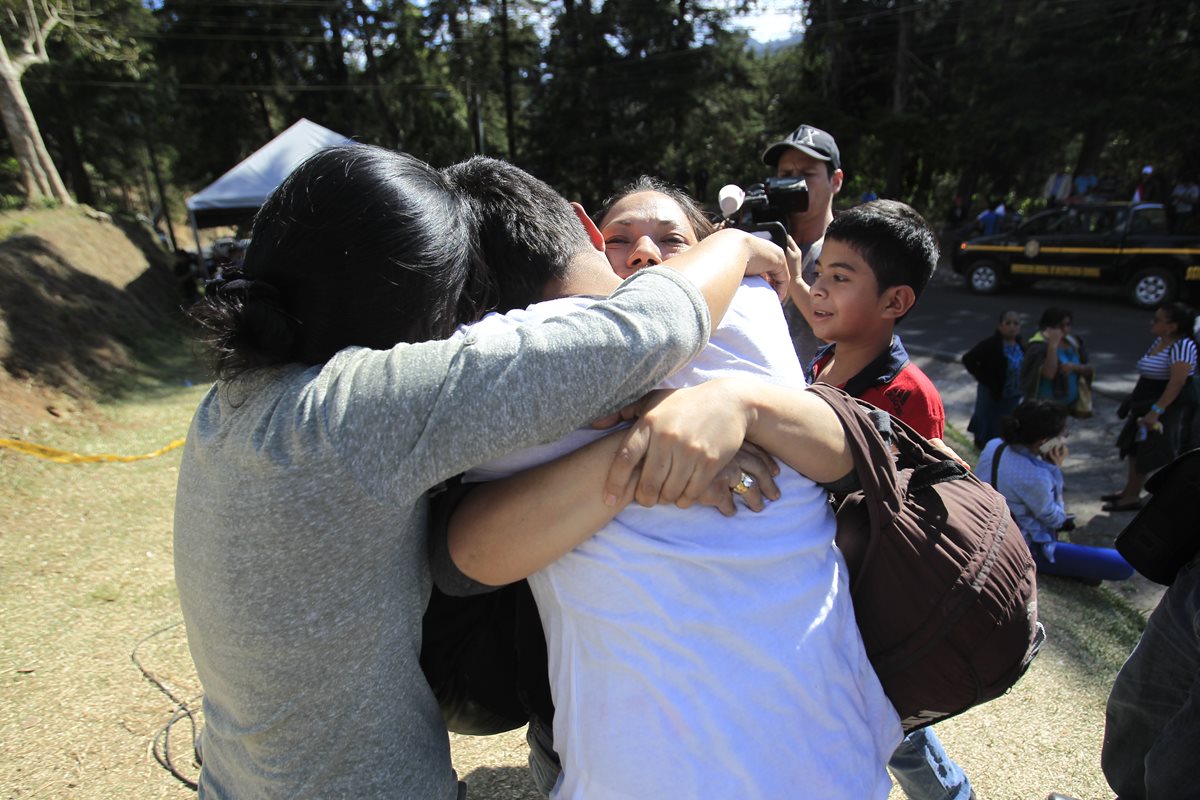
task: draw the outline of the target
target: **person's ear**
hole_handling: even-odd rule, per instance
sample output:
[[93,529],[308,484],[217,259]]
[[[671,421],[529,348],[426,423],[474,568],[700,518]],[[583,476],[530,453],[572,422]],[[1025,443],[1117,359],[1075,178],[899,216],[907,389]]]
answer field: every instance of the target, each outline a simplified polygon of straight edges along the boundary
[[835,195],[839,193],[842,187],[844,179],[844,174],[843,170],[839,168],[840,169],[835,170],[831,178],[831,182],[832,194]]
[[605,244],[603,236],[582,205],[576,202],[571,202],[570,204],[577,217],[587,232],[590,239],[595,249],[601,252],[605,252]]
[[915,303],[916,297],[913,288],[907,285],[899,285],[887,288],[884,292],[882,298],[882,309],[884,318],[899,319],[909,312]]

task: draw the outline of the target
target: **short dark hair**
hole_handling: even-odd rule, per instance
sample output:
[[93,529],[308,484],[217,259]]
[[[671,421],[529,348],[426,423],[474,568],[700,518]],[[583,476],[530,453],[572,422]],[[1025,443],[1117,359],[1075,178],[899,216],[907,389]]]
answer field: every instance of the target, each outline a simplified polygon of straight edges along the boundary
[[1196,313],[1188,306],[1179,302],[1162,302],[1155,309],[1165,311],[1168,321],[1176,325],[1176,334],[1181,337],[1192,337]]
[[249,368],[290,363],[321,364],[349,345],[387,350],[399,343],[444,338],[453,332],[468,275],[471,247],[469,217],[461,200],[437,170],[409,155],[361,143],[325,149],[304,161],[271,194],[255,216],[242,268],[215,282],[188,314],[200,325],[213,354],[217,376],[228,379]]
[[1072,312],[1067,309],[1060,307],[1047,307],[1042,314],[1039,323],[1039,329],[1043,329],[1060,326],[1065,320],[1074,318]]
[[645,192],[655,192],[668,197],[679,206],[692,226],[698,241],[705,238],[716,230],[714,223],[689,194],[675,186],[652,176],[642,175],[627,184],[604,201],[593,217],[599,227],[616,204],[630,195]]
[[1046,399],[1034,399],[1021,402],[1010,415],[1003,417],[1001,421],[1001,436],[1008,444],[1030,445],[1038,441],[1060,435],[1066,428],[1068,411],[1065,407]]
[[568,202],[547,184],[510,163],[487,157],[477,156],[446,168],[443,172],[450,183],[465,199],[469,207],[477,238],[477,270],[485,271],[490,285],[490,308],[502,312],[527,306],[542,299],[544,288],[550,281],[563,278],[576,254],[593,247],[586,231]]
[[939,253],[936,235],[926,220],[910,206],[894,200],[876,200],[855,206],[837,215],[827,227],[825,238],[845,243],[862,256],[874,273],[881,293],[892,286],[908,285],[918,298],[928,283],[938,263]]

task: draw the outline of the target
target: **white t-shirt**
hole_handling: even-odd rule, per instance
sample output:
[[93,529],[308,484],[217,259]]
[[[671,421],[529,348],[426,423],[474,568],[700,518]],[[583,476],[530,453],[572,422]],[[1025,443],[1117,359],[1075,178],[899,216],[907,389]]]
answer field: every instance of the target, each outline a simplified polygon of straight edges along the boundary
[[[899,721],[869,662],[853,615],[844,560],[834,546],[835,522],[824,490],[785,466],[777,480],[783,496],[758,515],[745,509],[728,519],[714,509],[629,506],[599,533],[529,579],[545,628],[555,712],[554,741],[564,769],[551,797],[594,800],[670,797],[703,799],[816,797],[832,799],[886,798],[892,784],[884,767],[901,738]],[[677,388],[724,376],[753,374],[799,390],[805,385],[775,293],[760,280],[746,280],[703,354],[666,384]],[[488,480],[535,465],[582,445],[597,433],[583,430],[576,436],[472,470],[466,480]],[[588,299],[574,298],[535,305],[515,318],[547,318]],[[480,325],[513,323],[511,316],[486,318]]]

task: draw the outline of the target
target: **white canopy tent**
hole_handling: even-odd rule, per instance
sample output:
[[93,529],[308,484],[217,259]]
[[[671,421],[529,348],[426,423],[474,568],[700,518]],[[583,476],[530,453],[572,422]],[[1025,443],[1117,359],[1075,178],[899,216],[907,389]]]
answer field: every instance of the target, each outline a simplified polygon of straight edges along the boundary
[[199,230],[203,228],[238,224],[249,220],[273,190],[307,157],[325,148],[351,142],[350,138],[302,118],[201,191],[187,198],[186,205],[198,248],[200,240]]

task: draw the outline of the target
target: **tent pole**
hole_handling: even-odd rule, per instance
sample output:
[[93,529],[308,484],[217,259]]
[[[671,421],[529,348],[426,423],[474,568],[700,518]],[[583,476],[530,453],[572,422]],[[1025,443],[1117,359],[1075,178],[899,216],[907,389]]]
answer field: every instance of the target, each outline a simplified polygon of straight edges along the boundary
[[196,245],[196,267],[197,275],[201,281],[205,281],[209,279],[207,266],[204,262],[200,230],[196,220],[195,214],[189,209],[188,215],[190,224]]

